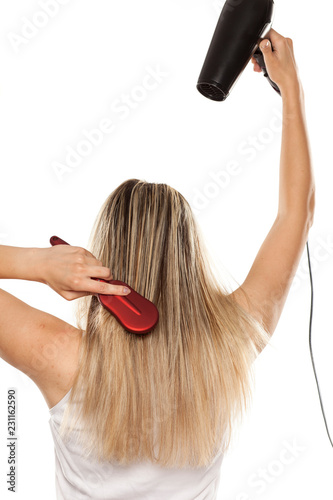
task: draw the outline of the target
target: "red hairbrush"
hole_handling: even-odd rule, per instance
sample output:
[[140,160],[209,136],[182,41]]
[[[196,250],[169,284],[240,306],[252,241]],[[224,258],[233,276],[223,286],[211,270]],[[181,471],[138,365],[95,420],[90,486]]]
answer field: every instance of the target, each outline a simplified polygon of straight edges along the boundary
[[[126,296],[97,294],[98,298],[100,302],[117,320],[123,327],[128,332],[141,335],[149,332],[155,327],[158,322],[159,318],[158,310],[153,303],[138,293],[125,282],[118,280],[106,280],[98,278],[91,278],[93,279],[115,285],[122,285],[128,287],[132,292]],[[56,236],[51,236],[50,241],[51,245],[70,245]]]

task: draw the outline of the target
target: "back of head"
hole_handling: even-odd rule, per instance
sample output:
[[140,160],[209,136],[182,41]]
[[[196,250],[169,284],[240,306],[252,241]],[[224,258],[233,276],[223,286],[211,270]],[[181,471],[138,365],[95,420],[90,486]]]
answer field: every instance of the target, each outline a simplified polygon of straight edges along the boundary
[[[179,192],[167,185],[129,179],[113,191],[104,203],[94,225],[89,247],[94,256],[111,269],[114,278],[125,282],[156,305],[159,311],[159,321],[152,333],[142,336],[127,333],[110,313],[103,308],[95,295],[81,298],[78,314],[78,324],[85,332],[82,338],[79,367],[68,403],[66,420],[70,412],[86,426],[80,438],[82,446],[101,460],[115,461],[124,465],[138,461],[147,460],[169,467],[195,467],[207,465],[222,446],[224,452],[229,444],[232,427],[241,416],[251,395],[251,366],[257,354],[255,346],[268,342],[263,328],[231,299],[211,271],[205,246],[189,204]],[[64,433],[66,419],[61,427]],[[81,405],[72,405],[79,400]]]

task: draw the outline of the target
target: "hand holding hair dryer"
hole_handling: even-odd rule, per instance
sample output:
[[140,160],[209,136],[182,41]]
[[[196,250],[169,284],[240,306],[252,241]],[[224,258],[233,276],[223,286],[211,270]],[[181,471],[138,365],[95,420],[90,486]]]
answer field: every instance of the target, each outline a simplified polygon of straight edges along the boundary
[[[197,87],[198,91],[208,98],[215,101],[224,101],[251,58],[253,56],[261,68],[274,90],[281,95],[278,85],[268,77],[263,55],[258,46],[262,40],[271,28],[274,4],[273,0],[226,0],[221,13],[198,80]],[[308,260],[311,289],[310,321],[309,326],[309,340],[311,359],[317,387],[322,412],[327,433],[330,443],[333,448],[333,440],[330,434],[326,418],[315,366],[312,349],[312,324],[313,302],[313,289],[308,240],[306,243]]]
[[274,0],[226,0],[221,13],[198,80],[197,87],[198,91],[206,97],[215,101],[225,101],[232,88],[247,65],[252,56],[254,57],[264,72],[264,75],[275,90],[280,93],[278,86],[269,77],[266,70],[263,56],[258,46],[260,42],[271,28],[274,12]]

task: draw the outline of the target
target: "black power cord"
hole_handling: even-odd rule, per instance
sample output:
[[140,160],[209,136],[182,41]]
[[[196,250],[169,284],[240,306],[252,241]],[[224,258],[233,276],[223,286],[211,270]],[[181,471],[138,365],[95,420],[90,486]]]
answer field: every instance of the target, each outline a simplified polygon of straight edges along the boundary
[[330,434],[326,418],[322,399],[317,375],[314,360],[312,346],[312,328],[313,306],[313,284],[311,267],[310,262],[310,255],[309,251],[308,240],[306,244],[307,248],[307,254],[308,258],[309,270],[311,289],[311,301],[310,312],[309,335],[309,343],[311,359],[314,373],[318,392],[321,408],[328,437],[330,442],[333,448],[333,443]]

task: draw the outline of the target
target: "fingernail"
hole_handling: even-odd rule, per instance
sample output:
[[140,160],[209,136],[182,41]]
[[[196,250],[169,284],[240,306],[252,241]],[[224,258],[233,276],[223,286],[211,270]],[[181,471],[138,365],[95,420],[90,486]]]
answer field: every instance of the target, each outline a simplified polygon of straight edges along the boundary
[[123,289],[123,293],[129,293],[130,291],[130,289],[125,287]]
[[261,43],[260,45],[260,49],[261,49],[265,48],[269,46],[269,40],[265,40],[267,41]]

